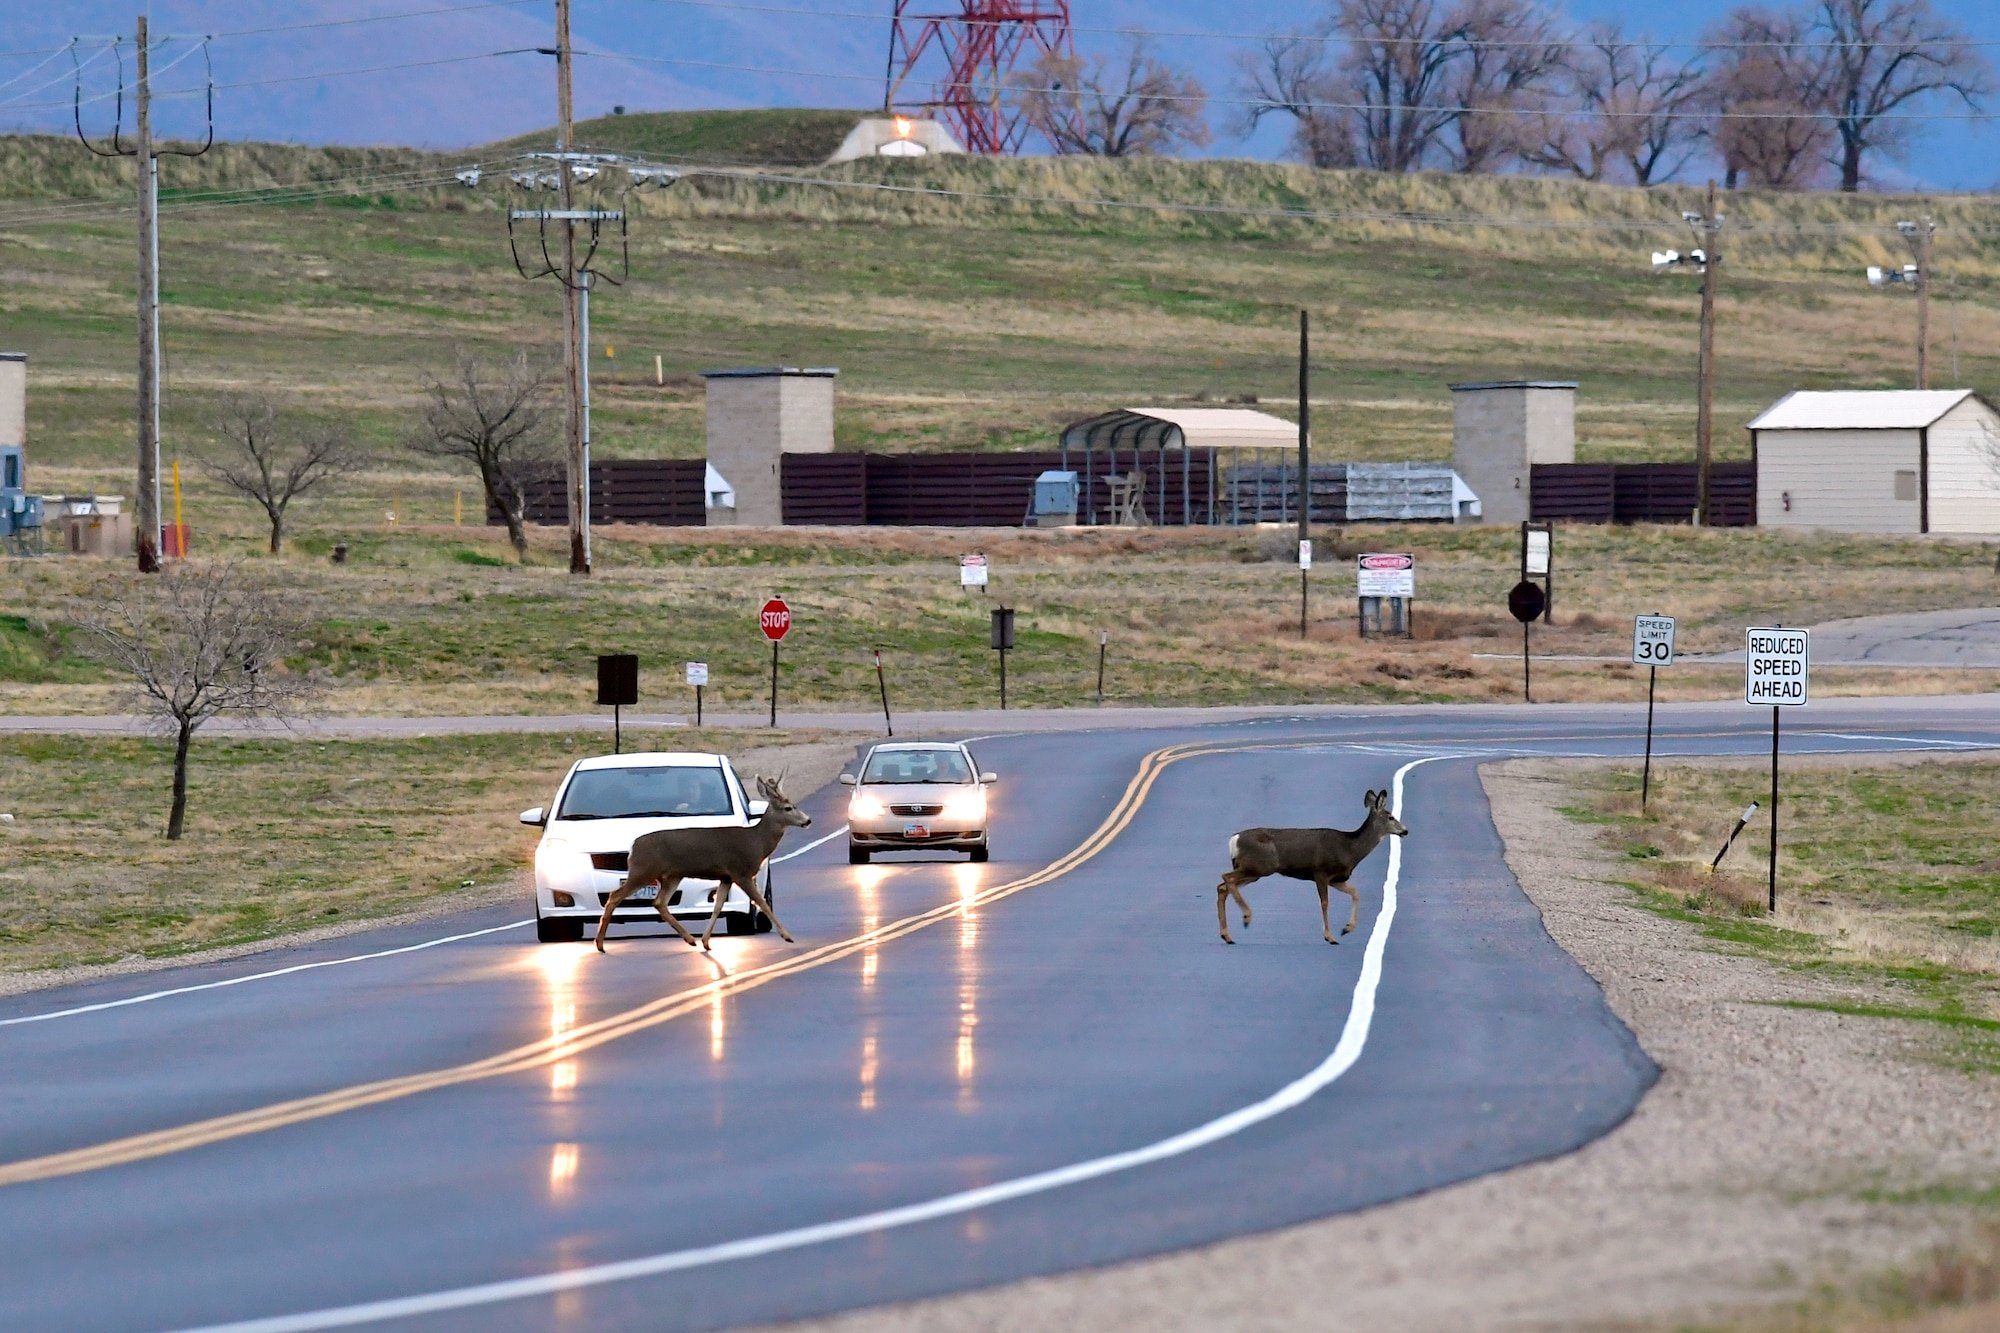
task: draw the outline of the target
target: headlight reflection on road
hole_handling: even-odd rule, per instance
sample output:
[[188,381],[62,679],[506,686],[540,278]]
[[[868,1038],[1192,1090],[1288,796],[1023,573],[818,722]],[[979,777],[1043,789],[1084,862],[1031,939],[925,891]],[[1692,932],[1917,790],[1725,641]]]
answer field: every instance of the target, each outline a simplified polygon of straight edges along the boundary
[[870,1020],[863,1041],[860,1074],[861,1089],[859,1103],[860,1109],[865,1112],[874,1111],[876,1104],[876,1085],[879,1068],[878,1047],[878,1027],[875,1020]]
[[[723,976],[732,975],[743,961],[748,949],[748,942],[742,939],[719,937],[711,940],[710,958]],[[727,1025],[725,996],[719,991],[712,995],[710,1006],[710,1052],[712,1062],[721,1063],[726,1052]]]
[[976,1062],[975,1031],[977,1023],[978,931],[979,921],[973,899],[979,890],[983,872],[981,866],[965,863],[953,867],[952,871],[961,905],[961,922],[959,938],[959,1021],[956,1051],[957,1106],[962,1113],[977,1109],[975,1082]]
[[[868,866],[856,868],[855,873],[861,911],[861,927],[864,934],[873,932],[880,924],[880,899],[879,890],[888,873],[884,867]],[[872,941],[864,946],[861,969],[862,984],[864,989],[872,987],[877,977],[879,962],[877,945]]]
[[559,1143],[552,1146],[549,1169],[549,1185],[551,1197],[560,1200],[566,1198],[573,1189],[579,1165],[580,1147],[574,1143]]

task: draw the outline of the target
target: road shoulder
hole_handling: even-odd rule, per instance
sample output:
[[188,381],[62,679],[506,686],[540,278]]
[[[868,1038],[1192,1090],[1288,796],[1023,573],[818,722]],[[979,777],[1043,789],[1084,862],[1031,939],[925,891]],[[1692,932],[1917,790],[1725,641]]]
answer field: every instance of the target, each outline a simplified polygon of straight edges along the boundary
[[[1816,1300],[1821,1289],[1911,1266],[1968,1239],[1973,1220],[1966,1209],[1880,1201],[1886,1196],[2000,1173],[2000,1084],[1929,1064],[1910,1025],[1781,1005],[1829,998],[1828,986],[1759,961],[1712,951],[1689,926],[1646,911],[1620,883],[1621,864],[1560,812],[1567,761],[1526,760],[1486,766],[1482,775],[1510,865],[1556,941],[1601,983],[1609,1001],[1664,1073],[1627,1123],[1581,1151],[1379,1208],[1158,1258],[790,1326],[832,1333],[913,1333],[917,1330],[1067,1330],[1252,1329],[1342,1326],[1407,1329],[1673,1327],[1689,1318],[1734,1321]],[[1972,1310],[1921,1327],[1953,1328]]]

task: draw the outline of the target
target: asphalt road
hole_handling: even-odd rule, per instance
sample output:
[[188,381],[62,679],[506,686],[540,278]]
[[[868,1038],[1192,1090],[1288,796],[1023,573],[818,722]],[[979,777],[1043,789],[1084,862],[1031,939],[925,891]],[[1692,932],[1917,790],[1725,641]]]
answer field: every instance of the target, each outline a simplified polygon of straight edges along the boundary
[[[1144,1255],[1365,1206],[1578,1147],[1622,1121],[1657,1075],[1589,978],[1553,944],[1505,866],[1475,773],[1480,760],[1511,754],[1634,754],[1640,709],[1375,710],[1187,728],[1016,734],[975,741],[981,765],[999,770],[991,864],[909,857],[849,868],[837,837],[778,868],[779,906],[799,945],[764,936],[719,940],[713,965],[659,929],[620,929],[608,954],[534,943],[520,910],[495,910],[214,965],[0,1000],[0,1328],[80,1330],[379,1327],[409,1330],[716,1328],[897,1300]],[[1364,867],[1362,926],[1337,949],[1322,943],[1310,886],[1268,881],[1247,890],[1258,915],[1233,948],[1216,938],[1212,893],[1229,833],[1248,824],[1357,824],[1365,789],[1395,785],[1411,836]],[[1841,701],[1788,718],[1786,752],[2000,745],[2000,703]],[[1769,743],[1762,710],[1664,707],[1656,754],[1762,753]],[[819,833],[840,827],[837,787],[808,803]]]

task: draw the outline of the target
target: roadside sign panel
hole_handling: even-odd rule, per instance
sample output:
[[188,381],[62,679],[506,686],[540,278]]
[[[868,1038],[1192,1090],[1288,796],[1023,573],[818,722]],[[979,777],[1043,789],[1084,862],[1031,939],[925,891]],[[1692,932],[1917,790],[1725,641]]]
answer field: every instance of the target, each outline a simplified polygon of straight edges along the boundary
[[1546,577],[1550,572],[1551,533],[1547,530],[1530,527],[1524,532],[1524,575],[1528,577]]
[[1360,597],[1414,598],[1414,556],[1406,553],[1361,554],[1357,559],[1357,592]]
[[989,579],[989,568],[987,558],[982,554],[970,554],[961,557],[960,565],[961,587],[986,587]]
[[691,686],[704,686],[708,683],[709,675],[708,665],[704,662],[687,662],[686,667],[686,685]]
[[1307,539],[1299,541],[1298,561],[1301,571],[1309,571],[1312,567],[1313,552],[1311,540]]
[[774,643],[781,640],[788,634],[792,619],[788,604],[782,598],[772,598],[763,605],[760,617],[760,627],[764,635]]
[[1754,626],[1746,631],[1746,659],[1745,702],[1752,705],[1801,706],[1809,702],[1809,630]]
[[1641,615],[1635,617],[1632,656],[1631,660],[1634,664],[1653,666],[1669,666],[1673,664],[1676,626],[1675,618],[1663,616]]

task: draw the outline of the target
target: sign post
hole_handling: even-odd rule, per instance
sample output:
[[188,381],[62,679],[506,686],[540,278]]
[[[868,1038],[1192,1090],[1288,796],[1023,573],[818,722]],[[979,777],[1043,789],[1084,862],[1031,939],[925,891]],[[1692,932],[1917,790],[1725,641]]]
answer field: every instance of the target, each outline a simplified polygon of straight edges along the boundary
[[1778,842],[1779,752],[1782,709],[1791,706],[1805,706],[1809,700],[1809,630],[1778,627],[1750,627],[1746,633],[1745,703],[1772,706],[1771,799],[1767,910],[1775,914],[1777,900],[1776,879],[1776,855]]
[[1648,705],[1644,768],[1642,774],[1642,816],[1645,811],[1649,795],[1650,761],[1653,733],[1655,691],[1658,667],[1672,665],[1676,624],[1674,618],[1658,615],[1635,616],[1632,662],[1649,666]]
[[[1407,553],[1374,553],[1357,556],[1357,593],[1360,637],[1371,637],[1371,616],[1374,636],[1389,634],[1407,638],[1413,637],[1413,619],[1410,607],[1414,597],[1414,555]],[[1384,609],[1386,602],[1390,611],[1385,625]]]
[[638,658],[634,655],[600,655],[597,660],[598,676],[597,705],[614,707],[614,753],[622,753],[622,725],[620,713],[621,706],[632,706],[638,703]]
[[1510,614],[1523,625],[1523,660],[1524,702],[1532,703],[1530,655],[1530,625],[1544,611],[1546,599],[1541,586],[1524,578],[1509,591],[1508,604]]
[[1006,685],[1006,652],[1015,646],[1015,611],[1010,608],[996,608],[991,611],[990,645],[999,655],[999,684],[1001,708],[1004,712],[1007,706]]
[[699,729],[702,725],[703,690],[708,680],[708,665],[704,662],[687,662],[686,667],[686,683],[695,689],[696,697],[696,725]]
[[777,724],[777,706],[779,659],[779,643],[788,634],[792,621],[791,613],[786,602],[781,597],[773,597],[763,605],[760,615],[760,628],[772,645],[771,683],[769,725],[775,728]]
[[885,719],[885,728],[888,736],[893,737],[893,725],[890,713],[890,707],[886,690],[886,681],[883,669],[880,650],[878,648],[873,650],[875,668],[877,673],[882,705]]
[[1307,637],[1308,615],[1308,576],[1312,565],[1313,553],[1311,540],[1302,538],[1299,542],[1298,560],[1301,577],[1301,597],[1300,636],[1303,641]]
[[960,579],[962,588],[978,587],[984,596],[989,580],[990,569],[986,555],[981,554],[971,554],[960,557]]
[[1100,630],[1100,650],[1097,679],[1097,705],[1103,706],[1106,655],[1108,646],[1108,631]]

